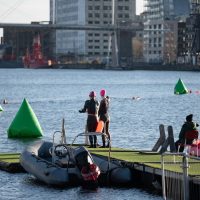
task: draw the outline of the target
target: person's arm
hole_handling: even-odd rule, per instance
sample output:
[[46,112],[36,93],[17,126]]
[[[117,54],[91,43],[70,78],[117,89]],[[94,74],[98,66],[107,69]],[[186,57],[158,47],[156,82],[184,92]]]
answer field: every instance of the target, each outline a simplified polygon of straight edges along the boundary
[[88,104],[88,101],[86,101],[83,108],[79,110],[79,113],[85,113],[87,110],[88,105],[87,107]]

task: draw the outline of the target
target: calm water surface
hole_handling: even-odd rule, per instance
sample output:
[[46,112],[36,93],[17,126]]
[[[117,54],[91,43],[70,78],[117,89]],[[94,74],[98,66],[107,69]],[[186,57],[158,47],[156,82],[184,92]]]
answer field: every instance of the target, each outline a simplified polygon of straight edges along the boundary
[[[1,106],[4,108],[4,112],[0,114],[0,152],[21,152],[25,146],[33,142],[33,140],[18,140],[8,139],[6,132],[21,104],[24,98],[28,100],[38,118],[44,132],[43,140],[51,140],[53,132],[61,129],[61,122],[64,117],[66,122],[65,122],[68,143],[71,143],[75,135],[76,135],[84,130],[86,119],[86,114],[81,114],[77,111],[83,107],[84,102],[88,97],[89,91],[94,90],[99,94],[100,89],[105,88],[111,99],[110,113],[111,117],[110,131],[112,135],[112,145],[120,147],[136,149],[151,149],[155,143],[159,135],[158,126],[162,123],[167,126],[172,124],[176,138],[187,114],[193,113],[195,121],[200,122],[200,96],[198,92],[200,89],[200,75],[196,72],[174,72],[142,71],[114,71],[92,70],[38,70],[16,69],[0,69],[0,101],[7,99],[9,103]],[[163,198],[135,189],[100,188],[95,192],[82,191],[81,188],[60,189],[52,188],[39,184],[30,176],[26,174],[10,174],[0,171],[0,199],[30,199],[34,200],[51,198],[64,199],[92,199],[99,200],[107,198],[116,200],[120,199],[134,199],[155,200]],[[173,90],[178,78],[182,78],[187,87],[193,91],[192,94],[177,96],[173,94]],[[139,96],[140,100],[132,100],[133,96]]]

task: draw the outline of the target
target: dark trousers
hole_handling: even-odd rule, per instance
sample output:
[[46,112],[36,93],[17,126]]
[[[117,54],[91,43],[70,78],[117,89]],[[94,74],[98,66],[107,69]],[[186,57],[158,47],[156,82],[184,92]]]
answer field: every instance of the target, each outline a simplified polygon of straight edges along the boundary
[[185,147],[185,145],[191,145],[193,142],[193,140],[187,140],[186,143],[182,140],[180,140],[180,139],[175,142],[176,151],[179,152],[183,152]]
[[[94,114],[94,116],[92,115],[88,115],[87,122],[87,126],[88,132],[95,132],[97,127],[98,121],[97,122],[97,118]],[[97,136],[89,136],[90,145],[92,146],[97,144]]]
[[[110,139],[109,126],[110,122],[108,119],[105,123],[104,121],[104,126],[103,133],[105,133],[110,141],[111,137]],[[102,136],[102,140],[103,146],[105,146],[106,140],[105,136],[103,134]]]

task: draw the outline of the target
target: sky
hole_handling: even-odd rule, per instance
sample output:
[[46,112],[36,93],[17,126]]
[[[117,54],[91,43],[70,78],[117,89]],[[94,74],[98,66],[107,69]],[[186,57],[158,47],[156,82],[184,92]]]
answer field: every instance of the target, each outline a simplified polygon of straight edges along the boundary
[[[0,22],[6,23],[29,23],[32,21],[49,21],[49,0],[0,0]],[[138,14],[142,11],[143,5],[143,0],[136,0],[137,2],[137,14]]]

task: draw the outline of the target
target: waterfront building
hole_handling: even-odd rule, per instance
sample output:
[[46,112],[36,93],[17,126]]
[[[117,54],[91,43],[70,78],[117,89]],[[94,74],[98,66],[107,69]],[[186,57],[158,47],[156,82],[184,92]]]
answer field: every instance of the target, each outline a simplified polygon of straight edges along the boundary
[[145,0],[145,10],[144,33],[144,43],[143,50],[144,58],[145,62],[150,63],[159,63],[170,64],[176,62],[177,47],[178,33],[178,17],[185,16],[189,16],[190,12],[190,0]]
[[187,60],[194,65],[200,65],[200,0],[191,0],[191,15],[187,20],[186,27],[187,25],[187,38],[188,42],[187,51],[186,57],[187,55]]
[[[20,27],[5,27],[3,30],[3,35],[2,44],[10,47],[11,49],[12,54],[16,59],[21,60],[21,59],[25,54],[27,50],[27,48],[30,52],[32,51],[33,39],[35,35],[35,34],[39,34],[42,48],[42,51],[45,57],[52,58],[53,54],[52,49],[52,45],[53,47],[51,36],[51,32],[43,29],[38,30],[40,29],[36,28],[28,29],[18,26]],[[31,22],[31,24],[40,24],[40,22]]]
[[186,39],[187,38],[187,34],[186,21],[182,21],[178,22],[178,33],[177,50],[177,63],[180,64],[184,64],[186,61],[185,57],[187,50],[187,45],[188,43]]
[[[136,0],[70,0],[50,0],[50,19],[52,23],[61,24],[71,24],[90,25],[99,26],[113,24],[117,25],[122,23],[126,23],[131,21],[135,19],[136,13]],[[55,35],[56,44],[55,45],[54,52],[57,56],[57,57],[70,55],[74,54],[78,59],[99,62],[105,62],[111,53],[111,46],[110,35],[112,34],[107,31],[81,30],[82,31],[66,30],[56,30]],[[115,8],[115,13],[112,9]],[[115,2],[114,7],[113,6],[113,2]]]

